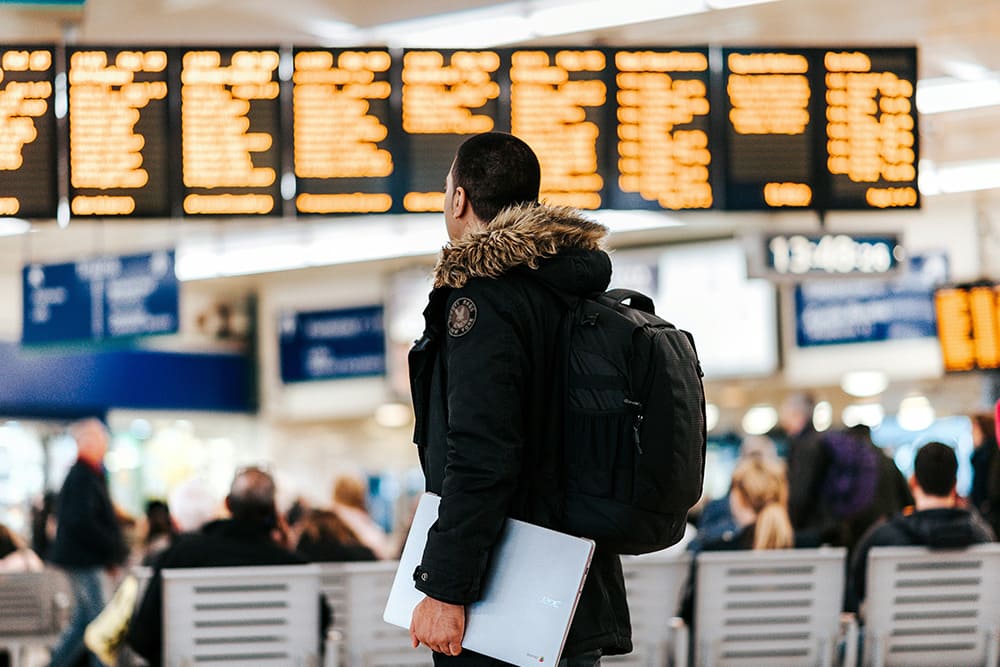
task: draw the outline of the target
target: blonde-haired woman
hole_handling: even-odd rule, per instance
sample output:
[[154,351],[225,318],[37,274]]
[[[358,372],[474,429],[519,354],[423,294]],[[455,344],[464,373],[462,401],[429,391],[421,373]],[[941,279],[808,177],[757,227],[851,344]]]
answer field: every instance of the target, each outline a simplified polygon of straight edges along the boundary
[[734,469],[730,499],[730,504],[733,517],[740,531],[727,542],[733,546],[725,547],[726,539],[721,540],[722,544],[706,544],[704,550],[736,549],[780,549],[794,547],[795,538],[788,512],[788,484],[784,464],[779,461],[753,457],[744,460]]
[[[701,551],[767,550],[791,548],[795,546],[795,536],[788,513],[788,484],[785,466],[781,461],[760,457],[750,457],[742,460],[733,472],[730,496],[730,506],[737,530],[704,544]],[[679,615],[691,626],[693,617],[695,570],[697,563],[696,559],[693,564]]]

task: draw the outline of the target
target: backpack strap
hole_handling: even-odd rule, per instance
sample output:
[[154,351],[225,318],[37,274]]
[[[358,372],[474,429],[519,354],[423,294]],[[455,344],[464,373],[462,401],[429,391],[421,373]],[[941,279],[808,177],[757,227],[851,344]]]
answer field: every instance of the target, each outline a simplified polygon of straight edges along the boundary
[[615,305],[624,305],[624,302],[629,301],[631,307],[649,314],[655,315],[655,308],[653,300],[649,297],[636,291],[627,289],[615,289],[607,291],[604,295],[605,299],[613,301]]

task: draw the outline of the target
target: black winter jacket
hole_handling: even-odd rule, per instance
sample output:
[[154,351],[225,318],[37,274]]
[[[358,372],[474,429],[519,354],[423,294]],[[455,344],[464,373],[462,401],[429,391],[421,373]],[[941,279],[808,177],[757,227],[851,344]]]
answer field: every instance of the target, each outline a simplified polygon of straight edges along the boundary
[[[206,524],[199,532],[181,534],[173,544],[153,561],[154,573],[129,628],[126,642],[153,667],[163,665],[162,654],[163,626],[162,570],[174,568],[231,567],[267,565],[297,565],[307,563],[305,559],[282,548],[272,540],[269,526],[244,520],[224,519]],[[325,636],[325,630],[331,620],[329,608],[320,594],[321,616],[321,638]]]
[[991,542],[995,539],[990,528],[973,513],[961,508],[942,508],[897,515],[885,522],[874,527],[862,539],[852,560],[845,606],[848,611],[857,611],[866,594],[867,561],[870,548],[885,546],[925,546],[938,549],[954,549],[967,547],[975,544]]
[[96,568],[113,566],[126,560],[127,552],[104,476],[79,459],[71,468],[60,491],[57,507],[57,532],[50,556],[50,561],[67,568]]
[[[435,272],[435,287],[425,314],[426,332],[410,352],[410,374],[416,417],[415,438],[428,490],[442,496],[438,520],[430,530],[422,561],[414,574],[417,588],[434,599],[466,605],[479,599],[484,569],[506,516],[559,530],[562,510],[562,384],[556,374],[562,339],[559,322],[566,307],[556,291],[580,296],[605,291],[610,279],[610,258],[598,247],[607,230],[568,209],[539,205],[504,210],[480,233],[472,234],[445,248]],[[607,655],[631,651],[630,624],[619,556],[599,550],[594,557],[563,655],[572,656],[600,648]]]

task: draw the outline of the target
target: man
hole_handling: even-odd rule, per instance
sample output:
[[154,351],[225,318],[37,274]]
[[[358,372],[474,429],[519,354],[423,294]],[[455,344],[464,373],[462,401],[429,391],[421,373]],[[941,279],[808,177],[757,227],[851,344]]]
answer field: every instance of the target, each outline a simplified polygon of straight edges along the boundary
[[[472,137],[459,148],[446,181],[444,215],[450,240],[435,270],[435,288],[425,311],[426,331],[410,353],[410,371],[416,417],[415,437],[428,490],[441,496],[438,519],[429,532],[423,558],[414,575],[417,588],[428,596],[414,610],[411,631],[414,646],[423,643],[434,651],[435,664],[500,664],[496,661],[462,649],[466,606],[479,598],[488,557],[506,516],[553,528],[560,528],[563,382],[556,371],[562,344],[561,325],[567,298],[605,291],[610,279],[610,258],[599,248],[607,230],[571,210],[538,204],[540,169],[536,156],[524,142],[509,134],[489,133]],[[630,626],[620,560],[615,554],[597,550],[563,653],[576,665],[596,665],[600,655],[631,651]]]
[[[58,641],[51,658],[52,667],[72,666],[86,651],[83,640],[85,628],[101,611],[104,605],[102,574],[117,567],[128,555],[108,489],[103,462],[108,449],[109,437],[105,427],[98,419],[87,419],[71,425],[69,430],[78,447],[78,458],[65,479],[57,503],[58,525],[50,559],[66,571],[73,591],[75,608],[69,624]],[[99,667],[100,663],[92,654],[89,658],[92,667]]]
[[779,413],[779,424],[788,436],[787,456],[789,487],[789,515],[796,533],[804,532],[815,533],[817,537],[830,523],[821,502],[821,489],[828,463],[827,454],[821,442],[821,437],[812,424],[815,402],[812,396],[806,393],[796,393],[788,396],[782,404]]
[[[136,616],[130,626],[127,643],[153,666],[162,664],[162,582],[161,573],[162,569],[181,568],[304,564],[304,560],[291,552],[280,543],[280,525],[275,504],[275,483],[269,474],[257,468],[249,468],[240,472],[235,478],[225,502],[232,518],[214,521],[205,525],[199,532],[183,534],[153,562],[154,573]],[[324,628],[328,621],[328,611],[324,604]]]
[[994,538],[990,529],[973,513],[957,506],[958,498],[956,487],[958,463],[953,448],[938,442],[932,442],[921,447],[916,456],[910,486],[915,503],[915,511],[899,514],[888,521],[872,528],[860,543],[852,564],[847,606],[849,611],[857,611],[865,599],[868,554],[871,548],[883,546],[928,546],[932,548],[961,548],[980,543],[991,542]]

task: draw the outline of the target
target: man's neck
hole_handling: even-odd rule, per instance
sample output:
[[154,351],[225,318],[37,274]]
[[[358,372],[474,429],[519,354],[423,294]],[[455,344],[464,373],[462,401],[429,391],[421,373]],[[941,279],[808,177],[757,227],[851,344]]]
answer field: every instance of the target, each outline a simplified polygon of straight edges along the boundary
[[943,497],[926,495],[922,495],[915,503],[917,511],[940,509],[949,509],[956,507],[956,501],[954,497]]

